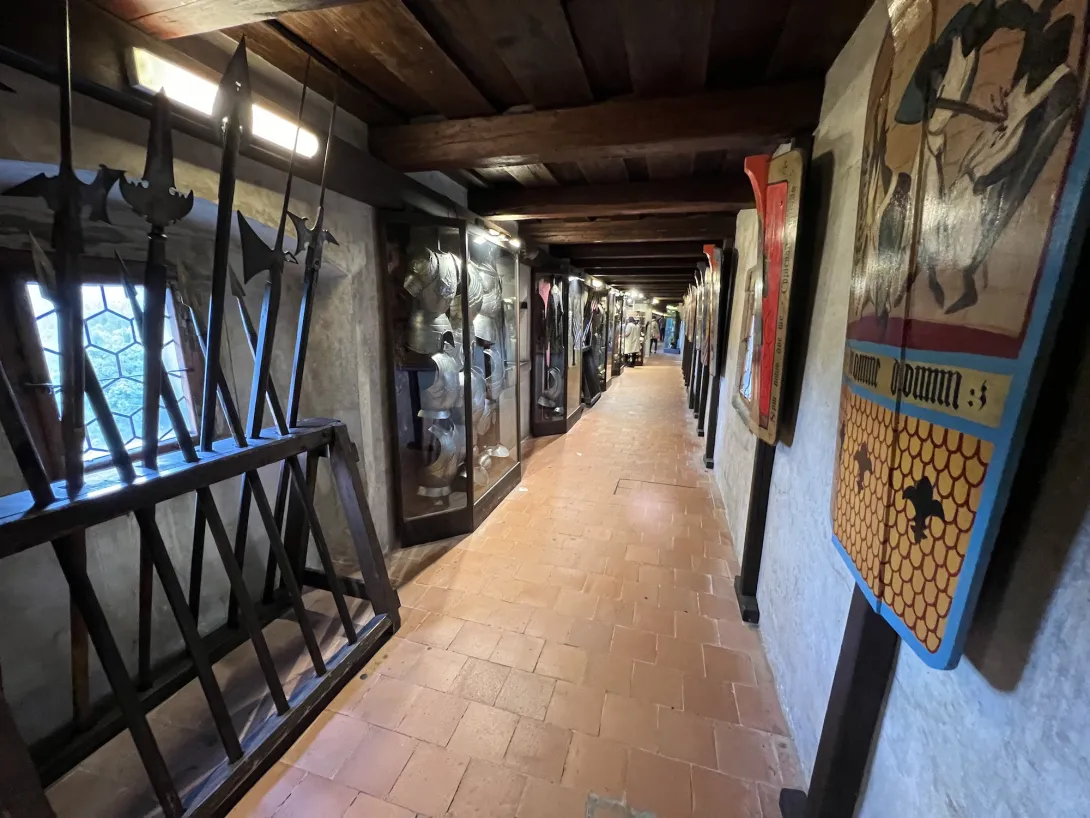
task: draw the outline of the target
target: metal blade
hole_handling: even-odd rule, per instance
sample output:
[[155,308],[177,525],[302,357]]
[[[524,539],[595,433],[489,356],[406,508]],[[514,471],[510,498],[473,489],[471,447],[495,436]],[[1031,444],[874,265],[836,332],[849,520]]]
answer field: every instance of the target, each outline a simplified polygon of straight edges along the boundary
[[252,132],[252,97],[247,57],[246,40],[242,37],[220,81],[213,106],[212,118],[226,130],[227,123],[234,123],[246,136]]
[[187,195],[183,195],[175,188],[171,124],[171,104],[164,91],[160,91],[155,100],[149,133],[144,174],[142,181],[125,180],[121,187],[122,196],[138,215],[142,216],[149,224],[164,228],[184,218],[192,210],[194,199],[192,191]]

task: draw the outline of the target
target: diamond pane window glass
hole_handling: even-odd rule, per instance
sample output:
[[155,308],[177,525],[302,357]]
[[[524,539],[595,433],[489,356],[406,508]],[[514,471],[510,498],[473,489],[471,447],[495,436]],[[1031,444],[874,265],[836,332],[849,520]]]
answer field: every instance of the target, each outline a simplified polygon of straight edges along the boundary
[[[122,436],[131,451],[142,446],[143,417],[142,407],[144,364],[140,328],[133,316],[127,295],[121,285],[84,284],[83,289],[85,347]],[[53,303],[46,298],[37,283],[27,283],[27,289],[59,411],[61,404],[61,380],[57,317]],[[163,362],[191,431],[195,431],[195,421],[185,379],[173,313],[172,299],[167,298],[164,338]],[[86,431],[83,460],[90,462],[109,455],[102,431],[89,403],[85,399]],[[174,442],[175,436],[165,409],[160,414],[158,434],[160,442]],[[144,304],[143,287],[137,287],[138,302]]]

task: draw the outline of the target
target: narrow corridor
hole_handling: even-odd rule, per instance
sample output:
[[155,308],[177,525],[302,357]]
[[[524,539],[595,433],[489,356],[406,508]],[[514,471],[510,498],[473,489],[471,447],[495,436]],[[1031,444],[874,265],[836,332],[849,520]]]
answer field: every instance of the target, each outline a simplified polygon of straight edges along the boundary
[[737,565],[712,480],[700,461],[703,449],[685,402],[678,356],[654,355],[644,367],[626,371],[567,436],[538,440],[523,482],[477,532],[465,538],[401,551],[390,564],[403,606],[404,626],[231,815],[288,818],[409,818],[415,816],[562,818],[651,815],[661,818],[775,818],[778,787],[800,785],[795,758],[758,636],[738,618],[731,580]]

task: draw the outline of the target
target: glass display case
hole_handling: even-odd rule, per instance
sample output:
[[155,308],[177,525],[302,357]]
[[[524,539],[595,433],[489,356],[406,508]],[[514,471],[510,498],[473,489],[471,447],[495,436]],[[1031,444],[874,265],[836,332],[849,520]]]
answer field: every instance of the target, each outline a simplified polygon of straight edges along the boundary
[[562,272],[534,270],[531,289],[531,433],[536,437],[565,433],[577,421],[581,413],[582,303],[581,280]]
[[626,298],[624,294],[618,291],[614,291],[615,300],[613,334],[613,349],[611,359],[611,366],[613,378],[619,376],[622,372],[625,365],[624,342],[624,329],[630,305],[630,300]]
[[518,422],[516,257],[486,232],[458,221],[405,214],[383,214],[381,232],[386,273],[384,292],[388,322],[390,379],[396,428],[395,464],[402,544],[411,545],[471,532],[522,477]]
[[568,331],[566,408],[569,428],[574,423],[582,409],[582,377],[585,328],[586,319],[585,308],[589,299],[582,279],[570,274],[567,279],[567,295],[569,324]]
[[585,284],[583,346],[582,399],[585,406],[593,407],[605,389],[604,372],[605,334],[607,303],[607,296],[599,282],[597,286]]
[[601,354],[600,371],[603,389],[608,389],[614,376],[613,363],[617,340],[618,312],[618,294],[616,290],[610,289],[603,299],[605,306],[605,319],[603,333],[603,348]]

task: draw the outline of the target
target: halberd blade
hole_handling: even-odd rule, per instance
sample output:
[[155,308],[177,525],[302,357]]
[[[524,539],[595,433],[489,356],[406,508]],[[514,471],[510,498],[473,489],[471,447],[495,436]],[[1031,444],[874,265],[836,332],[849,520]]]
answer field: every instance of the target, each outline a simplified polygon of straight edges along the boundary
[[245,36],[240,41],[220,82],[213,106],[212,117],[220,126],[233,116],[239,124],[244,135],[249,134],[252,130],[252,99]]
[[[89,220],[110,223],[107,207],[109,193],[113,186],[123,175],[122,171],[115,170],[100,164],[95,179],[89,184],[83,182],[73,175],[73,186],[77,193],[80,206],[89,208]],[[61,168],[57,175],[51,177],[41,173],[4,191],[2,195],[22,197],[41,197],[55,215],[63,205],[61,175],[65,171]]]
[[107,208],[109,192],[112,188],[124,175],[123,171],[112,169],[100,163],[95,179],[89,184],[80,183],[80,195],[82,205],[89,208],[88,220],[111,224]]
[[135,212],[145,218],[149,224],[166,227],[182,219],[191,211],[194,200],[192,191],[187,195],[183,195],[176,189],[173,168],[173,158],[171,124],[171,104],[164,91],[160,91],[155,100],[150,127],[143,180],[137,181],[125,179],[121,187],[122,196]]
[[315,231],[307,226],[307,218],[296,215],[289,210],[287,214],[293,224],[296,235],[296,246],[293,255],[297,260],[309,246]]
[[243,261],[243,279],[248,282],[261,273],[266,271],[273,272],[276,266],[276,250],[267,246],[250,225],[243,215],[239,210],[237,217],[241,242]]

